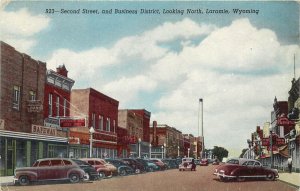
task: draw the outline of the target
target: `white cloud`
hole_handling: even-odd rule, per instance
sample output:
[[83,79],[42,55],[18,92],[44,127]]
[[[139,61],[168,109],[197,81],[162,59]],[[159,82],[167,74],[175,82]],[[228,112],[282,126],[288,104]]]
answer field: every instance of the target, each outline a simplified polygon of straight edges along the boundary
[[49,18],[43,15],[32,15],[26,8],[22,8],[17,11],[13,12],[5,11],[1,11],[0,14],[1,19],[0,22],[1,40],[5,41],[13,46],[18,50],[23,52],[27,52],[36,44],[36,40],[34,39],[34,35],[38,33],[48,27],[50,22]]

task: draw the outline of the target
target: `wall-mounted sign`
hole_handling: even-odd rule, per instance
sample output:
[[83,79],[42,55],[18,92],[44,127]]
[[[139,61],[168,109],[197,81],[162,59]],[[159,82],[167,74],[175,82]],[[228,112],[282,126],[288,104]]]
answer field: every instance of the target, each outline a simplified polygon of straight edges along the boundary
[[59,128],[60,127],[59,120],[58,118],[45,118],[44,121],[44,126],[56,128]]
[[31,132],[35,134],[40,134],[45,135],[56,136],[57,134],[57,130],[54,128],[47,127],[36,125],[32,125],[32,127]]
[[277,123],[275,123],[279,126],[292,126],[296,124],[292,121],[291,121],[286,117],[280,117],[277,119]]
[[85,119],[81,119],[67,118],[60,118],[60,127],[64,128],[71,127],[85,127]]
[[68,139],[68,143],[71,144],[80,144],[80,139],[77,137],[69,137]]
[[27,111],[31,113],[32,112],[41,112],[43,109],[43,105],[41,101],[39,100],[28,100],[27,103]]

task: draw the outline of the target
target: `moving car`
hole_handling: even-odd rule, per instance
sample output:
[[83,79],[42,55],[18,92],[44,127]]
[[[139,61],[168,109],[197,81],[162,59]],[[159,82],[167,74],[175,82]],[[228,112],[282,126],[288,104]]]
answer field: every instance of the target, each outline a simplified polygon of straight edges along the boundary
[[167,166],[168,169],[177,169],[179,166],[176,160],[177,159],[162,159],[162,163],[163,161]]
[[196,169],[193,169],[192,159],[193,161],[194,159],[192,158],[182,158],[182,161],[180,165],[179,163],[179,171],[184,171],[189,170],[191,171]]
[[242,161],[244,162],[240,165],[238,164],[226,163],[216,168],[214,174],[215,175],[219,177],[221,181],[224,181],[232,179],[239,181],[243,181],[246,179],[253,179],[262,178],[268,180],[274,180],[279,177],[278,172],[276,169],[272,169],[263,167],[261,163],[258,161],[250,159],[243,159],[245,160],[240,159],[239,162]]
[[214,159],[212,163],[212,165],[219,165],[219,160],[218,159]]
[[160,160],[162,159],[157,159],[155,158],[153,159],[154,158],[148,160],[150,161],[157,165],[160,169],[161,170],[166,170],[167,169],[167,165]]
[[201,159],[200,162],[200,166],[208,166],[209,162],[208,159]]
[[86,162],[78,159],[70,159],[73,161],[81,168],[85,171],[86,174],[84,178],[86,180],[97,180],[99,177],[99,175],[97,171],[93,166]]
[[94,167],[97,171],[99,176],[99,178],[104,178],[108,177],[109,178],[113,176],[113,175],[117,175],[117,169],[114,165],[107,163],[104,159],[96,158],[83,158],[79,160],[82,160],[88,163]]
[[76,183],[83,179],[86,173],[85,172],[77,163],[70,159],[66,158],[47,158],[43,159],[40,159],[35,162],[32,166],[33,167],[27,167],[17,168],[15,169],[14,178],[14,184],[18,183],[21,185],[27,185],[34,181],[58,180],[68,180],[72,183]]
[[123,162],[122,160],[116,159],[105,159],[107,162],[113,165],[117,168],[118,175],[123,176],[129,175],[130,174],[134,174],[135,172],[135,170],[128,165]]

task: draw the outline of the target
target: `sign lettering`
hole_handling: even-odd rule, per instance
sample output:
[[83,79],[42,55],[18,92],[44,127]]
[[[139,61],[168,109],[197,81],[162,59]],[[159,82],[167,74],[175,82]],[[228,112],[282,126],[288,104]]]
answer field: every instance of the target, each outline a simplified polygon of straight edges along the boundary
[[70,127],[84,127],[85,125],[85,119],[72,119],[68,118],[70,119],[60,119],[60,127],[65,127],[63,128]]
[[35,125],[32,125],[32,133],[37,134],[45,135],[56,136],[57,132],[58,131],[54,128],[47,127]]

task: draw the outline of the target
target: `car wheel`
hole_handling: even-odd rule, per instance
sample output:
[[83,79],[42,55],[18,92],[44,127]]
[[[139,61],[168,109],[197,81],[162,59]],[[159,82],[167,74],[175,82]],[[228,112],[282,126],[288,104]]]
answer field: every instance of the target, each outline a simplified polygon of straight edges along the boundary
[[237,181],[240,182],[241,182],[245,181],[245,177],[237,177]]
[[100,179],[102,179],[106,177],[104,172],[99,172],[98,174]]
[[113,175],[112,171],[111,173],[110,171],[108,175],[106,175],[107,178],[111,178]]
[[126,170],[124,169],[120,169],[119,175],[122,176],[126,176],[127,174]]
[[71,183],[78,183],[80,180],[80,178],[78,174],[72,173],[71,175],[70,173],[69,179]]
[[136,169],[135,172],[137,174],[141,173],[140,169]]
[[27,176],[20,176],[19,179],[19,184],[23,186],[29,185],[29,180]]
[[271,181],[275,180],[275,176],[274,173],[270,173],[266,176],[266,180]]

